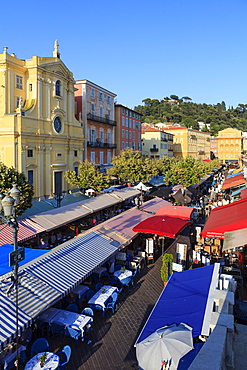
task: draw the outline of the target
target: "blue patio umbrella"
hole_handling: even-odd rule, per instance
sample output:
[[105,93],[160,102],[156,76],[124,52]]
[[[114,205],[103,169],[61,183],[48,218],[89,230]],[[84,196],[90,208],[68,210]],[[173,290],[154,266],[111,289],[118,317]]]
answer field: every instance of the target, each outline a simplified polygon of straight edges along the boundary
[[172,370],[176,370],[180,359],[182,357],[193,349],[192,327],[182,323],[178,325],[174,323],[174,324],[160,328],[142,341],[137,344],[136,348],[136,352],[139,368],[141,370],[159,370],[165,368]]

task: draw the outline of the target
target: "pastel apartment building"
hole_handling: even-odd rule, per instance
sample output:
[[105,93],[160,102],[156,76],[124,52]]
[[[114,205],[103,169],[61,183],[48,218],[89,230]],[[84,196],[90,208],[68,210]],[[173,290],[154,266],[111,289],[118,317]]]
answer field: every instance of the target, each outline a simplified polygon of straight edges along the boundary
[[142,150],[141,139],[141,114],[137,112],[130,108],[120,104],[115,104],[115,118],[117,122],[116,133],[116,143],[117,145],[116,154],[119,155],[121,150],[128,148],[135,150],[140,151]]
[[88,80],[84,79],[82,80],[77,80],[75,84],[75,92],[76,118],[82,122],[84,128],[85,144],[84,160],[87,160],[94,164],[98,167],[100,171],[105,172],[107,168],[111,166],[112,158],[115,154],[116,146],[116,129],[117,123],[115,119],[114,101],[116,94]]
[[172,157],[173,155],[173,134],[166,132],[162,130],[146,124],[142,124],[142,154],[147,157],[159,159],[165,156]]
[[234,128],[228,128],[218,132],[218,158],[224,162],[224,163],[238,161],[240,160],[242,151],[242,147],[243,143],[242,132]]
[[191,156],[196,159],[206,160],[210,159],[210,133],[196,130],[180,126],[166,127],[165,131],[174,135],[173,140],[173,152],[174,156],[183,157]]

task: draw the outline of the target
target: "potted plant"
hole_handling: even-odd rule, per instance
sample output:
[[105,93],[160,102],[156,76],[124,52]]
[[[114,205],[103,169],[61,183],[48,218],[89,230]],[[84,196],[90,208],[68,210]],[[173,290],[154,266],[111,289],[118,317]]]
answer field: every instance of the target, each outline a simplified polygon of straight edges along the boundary
[[164,283],[164,285],[166,285],[170,276],[172,275],[172,268],[173,256],[174,255],[165,253],[162,257],[162,264],[160,272],[161,272],[161,278]]
[[45,362],[47,358],[47,353],[46,352],[42,354],[40,358],[40,367],[43,368],[45,364]]

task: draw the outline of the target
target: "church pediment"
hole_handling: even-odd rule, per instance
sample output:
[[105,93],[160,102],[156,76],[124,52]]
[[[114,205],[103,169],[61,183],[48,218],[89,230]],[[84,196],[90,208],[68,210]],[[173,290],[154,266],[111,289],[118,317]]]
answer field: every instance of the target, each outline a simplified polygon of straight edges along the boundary
[[57,61],[59,62],[47,63],[40,66],[45,69],[47,72],[51,72],[53,75],[55,74],[59,76],[61,76],[66,79],[73,80],[73,76],[72,74],[65,65],[62,61]]

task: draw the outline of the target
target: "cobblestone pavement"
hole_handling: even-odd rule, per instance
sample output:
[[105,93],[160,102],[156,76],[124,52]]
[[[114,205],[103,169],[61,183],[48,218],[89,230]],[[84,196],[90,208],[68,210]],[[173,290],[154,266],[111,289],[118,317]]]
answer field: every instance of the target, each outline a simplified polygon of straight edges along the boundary
[[[70,361],[67,366],[67,370],[129,370],[138,368],[135,353],[134,344],[163,289],[163,283],[160,277],[161,257],[155,263],[143,268],[135,277],[135,284],[128,293],[128,288],[124,288],[119,297],[120,305],[113,315],[110,309],[104,318],[100,312],[96,312],[94,319],[94,328],[92,332],[88,334],[88,339],[84,342],[78,342],[78,348],[75,340],[70,341],[68,337],[64,337],[62,343],[59,343],[59,338],[49,339],[52,351],[56,352],[60,351],[65,344],[69,344],[72,349],[72,353]],[[88,340],[92,340],[92,344],[87,344]]]

